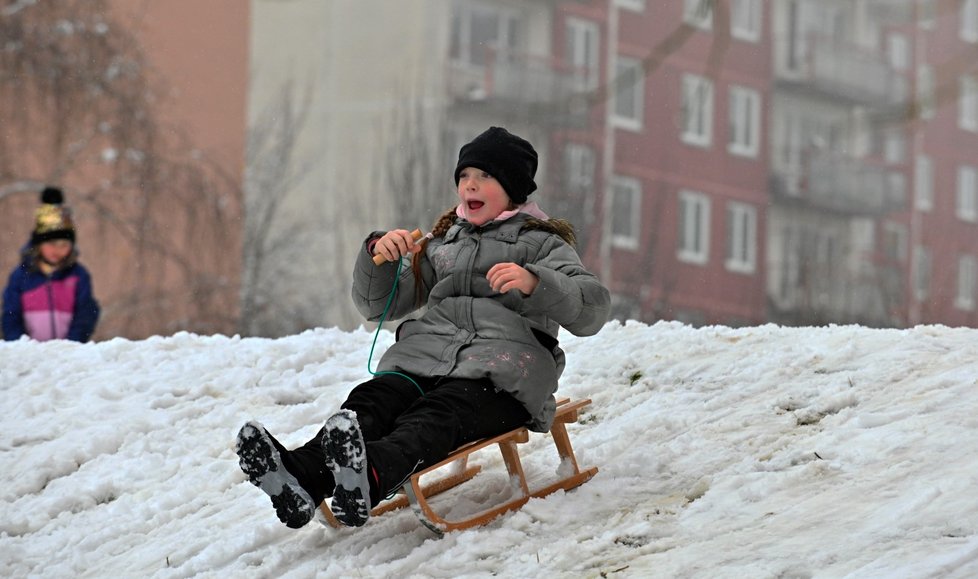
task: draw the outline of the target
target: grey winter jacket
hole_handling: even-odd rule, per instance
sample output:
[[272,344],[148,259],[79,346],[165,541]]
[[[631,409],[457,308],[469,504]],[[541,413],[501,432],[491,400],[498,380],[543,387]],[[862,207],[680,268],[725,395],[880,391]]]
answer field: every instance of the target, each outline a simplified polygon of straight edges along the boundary
[[[525,406],[533,420],[527,427],[540,432],[550,429],[555,410],[554,392],[565,363],[564,351],[557,345],[558,325],[578,336],[595,335],[609,318],[610,294],[595,276],[584,268],[575,249],[556,234],[541,230],[521,230],[530,217],[522,212],[505,221],[476,227],[461,218],[443,237],[429,241],[422,264],[423,279],[422,298],[427,304],[419,318],[403,322],[397,329],[396,340],[379,361],[378,371],[399,371],[422,376],[446,376],[462,378],[490,378],[496,388],[509,392]],[[396,262],[375,266],[366,244],[384,232],[375,232],[368,237],[356,260],[352,292],[356,307],[370,322],[381,319],[396,273]],[[494,263],[516,262],[539,277],[539,284],[531,296],[524,296],[518,289],[502,294],[492,291],[485,276]],[[414,276],[405,258],[388,319],[398,319],[418,309]]]

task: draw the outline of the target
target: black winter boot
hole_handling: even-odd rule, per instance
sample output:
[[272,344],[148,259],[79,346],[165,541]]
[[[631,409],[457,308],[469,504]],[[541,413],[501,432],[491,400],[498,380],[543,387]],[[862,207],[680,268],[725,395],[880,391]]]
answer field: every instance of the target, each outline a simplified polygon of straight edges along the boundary
[[236,451],[239,457],[240,468],[248,477],[250,482],[264,491],[270,497],[279,519],[290,528],[300,528],[312,520],[317,505],[310,494],[286,468],[283,462],[279,445],[260,423],[251,421],[241,427],[237,436]]
[[274,437],[270,437],[280,454],[286,469],[295,476],[301,485],[310,495],[317,506],[325,498],[332,495],[334,487],[333,476],[326,464],[322,444],[323,431],[321,430],[301,446],[287,451]]
[[364,525],[369,517],[371,507],[366,448],[355,413],[350,410],[341,410],[326,420],[323,432],[322,445],[326,458],[326,465],[332,472],[335,485],[331,506],[332,511],[337,520],[345,525],[358,527]]

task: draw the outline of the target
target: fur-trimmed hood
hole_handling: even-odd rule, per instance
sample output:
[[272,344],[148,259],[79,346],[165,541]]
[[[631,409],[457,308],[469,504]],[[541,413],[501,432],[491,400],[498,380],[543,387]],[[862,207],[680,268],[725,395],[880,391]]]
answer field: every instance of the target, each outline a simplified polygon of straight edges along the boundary
[[558,235],[565,241],[572,246],[576,246],[576,237],[573,225],[568,221],[564,219],[554,218],[543,220],[535,218],[531,218],[523,225],[523,229],[528,230],[543,230]]

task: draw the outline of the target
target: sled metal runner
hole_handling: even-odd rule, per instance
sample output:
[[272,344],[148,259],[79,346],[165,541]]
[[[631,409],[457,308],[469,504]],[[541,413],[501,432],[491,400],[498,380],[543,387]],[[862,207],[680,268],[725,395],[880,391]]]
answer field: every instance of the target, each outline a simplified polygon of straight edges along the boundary
[[[554,421],[549,432],[561,461],[557,470],[560,478],[544,486],[530,488],[519,457],[518,445],[529,441],[529,432],[524,426],[497,436],[476,441],[459,447],[444,460],[413,474],[394,498],[383,502],[371,510],[371,518],[410,505],[422,524],[438,534],[469,528],[485,524],[502,514],[521,508],[529,499],[544,497],[559,490],[570,490],[584,483],[597,473],[597,467],[591,467],[582,471],[579,467],[565,425],[578,421],[580,409],[590,404],[591,399],[571,400],[564,398],[558,400]],[[467,464],[471,454],[494,444],[498,446],[515,491],[515,497],[503,503],[459,520],[447,520],[434,511],[428,501],[432,497],[464,483],[480,472],[481,466]],[[338,528],[343,527],[332,514],[328,502],[324,501],[319,507],[329,525]],[[444,468],[449,472],[432,482],[422,485],[421,477]]]

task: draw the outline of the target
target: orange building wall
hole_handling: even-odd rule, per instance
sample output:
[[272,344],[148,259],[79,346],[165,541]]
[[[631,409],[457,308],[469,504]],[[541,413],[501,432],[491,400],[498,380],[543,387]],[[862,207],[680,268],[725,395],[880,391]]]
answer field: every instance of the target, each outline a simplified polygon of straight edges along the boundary
[[201,148],[221,159],[228,170],[240,175],[244,166],[244,156],[248,75],[249,3],[238,0],[168,0],[161,2],[117,0],[120,12],[140,25],[143,48],[162,78],[172,88],[164,93],[167,99],[162,104],[175,123],[174,130],[183,131]]
[[[21,142],[24,162],[39,158],[39,170],[30,172],[32,179],[61,186],[75,212],[81,261],[92,273],[96,297],[102,305],[102,316],[93,339],[138,338],[187,330],[203,333],[236,334],[239,309],[243,227],[242,190],[247,123],[246,104],[249,68],[250,3],[237,0],[168,0],[159,3],[140,0],[110,0],[115,12],[112,18],[136,39],[148,63],[153,99],[150,110],[164,128],[162,138],[176,145],[168,150],[191,165],[208,166],[208,175],[220,174],[220,204],[227,220],[211,244],[195,243],[200,237],[186,233],[189,221],[194,219],[194,207],[173,201],[178,191],[117,191],[98,197],[98,202],[114,203],[120,215],[128,215],[124,228],[105,221],[97,205],[83,197],[107,170],[99,158],[88,158],[68,174],[58,174],[42,145]],[[0,199],[0,268],[4,279],[17,262],[19,247],[29,239],[38,193],[26,191]],[[177,256],[166,265],[142,259],[134,246],[147,243],[163,246]],[[219,278],[205,297],[188,282],[188,271],[219,271]],[[165,226],[150,233],[139,229],[139,211],[152,211]],[[118,233],[127,227],[134,230],[140,239]],[[35,133],[50,132],[39,118]]]
[[[137,337],[157,333],[168,334],[182,329],[229,334],[236,333],[239,304],[244,220],[242,192],[247,122],[246,101],[248,80],[249,4],[238,0],[168,0],[164,2],[146,2],[130,0],[116,0],[115,4],[123,21],[131,22],[141,41],[143,50],[153,69],[152,76],[161,99],[159,104],[168,136],[186,146],[185,154],[196,158],[195,150],[202,150],[208,162],[216,161],[224,175],[234,181],[238,193],[232,206],[226,208],[232,224],[230,231],[216,246],[189,247],[187,258],[210,262],[218,259],[229,274],[221,294],[213,304],[222,310],[205,322],[179,310],[189,297],[187,288],[173,287],[179,278],[176,271],[166,271],[166,291],[172,292],[174,312],[171,320],[159,320],[154,326],[136,330]],[[179,228],[182,222],[175,218],[174,227]]]

